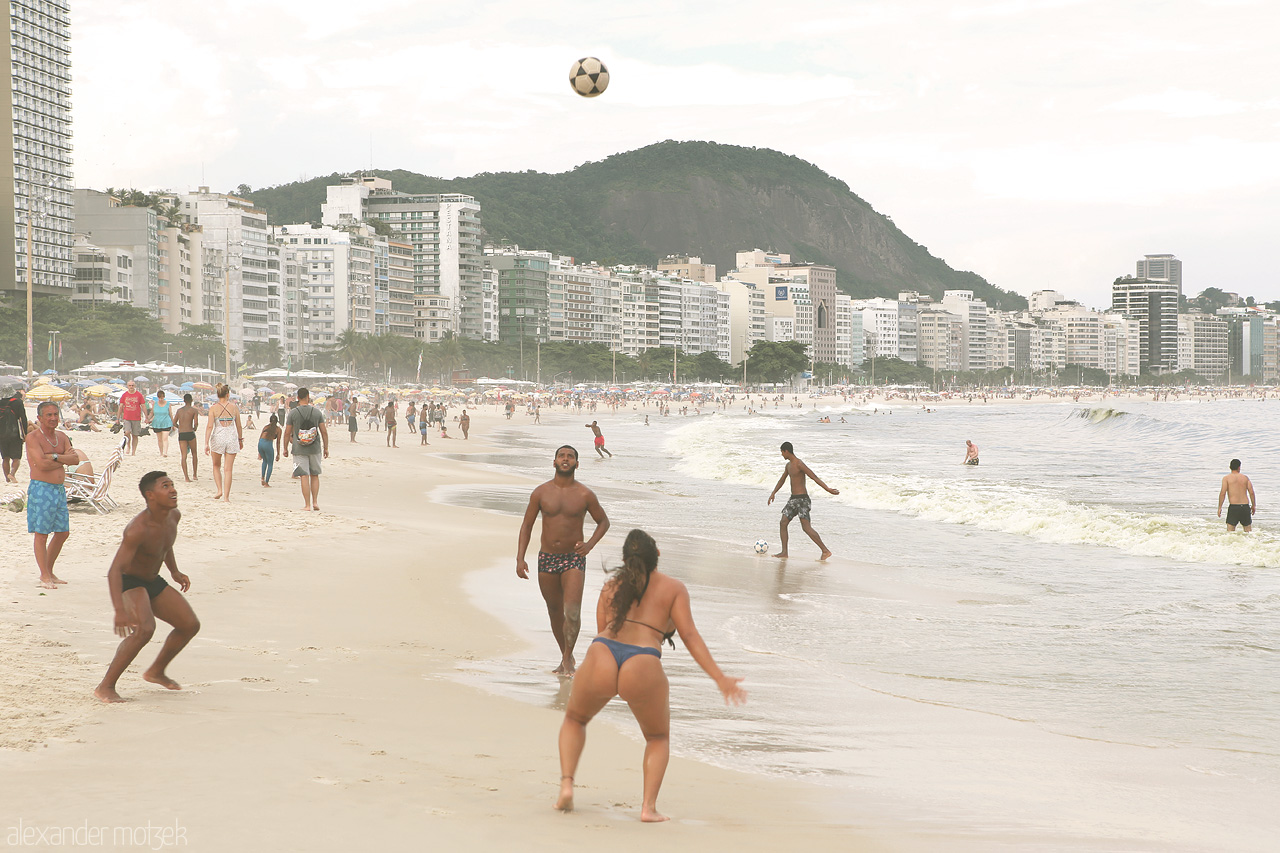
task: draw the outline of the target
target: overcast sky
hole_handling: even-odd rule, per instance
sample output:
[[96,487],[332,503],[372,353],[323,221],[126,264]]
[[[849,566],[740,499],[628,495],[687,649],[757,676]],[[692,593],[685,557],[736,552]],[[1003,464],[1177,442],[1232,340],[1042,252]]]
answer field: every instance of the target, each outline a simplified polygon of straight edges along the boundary
[[[849,0],[773,2],[437,0],[72,0],[73,103],[77,186],[229,190],[242,182],[258,187],[373,165],[449,177],[510,170],[558,171],[665,139],[702,140],[779,149],[834,174],[912,237],[952,265],[1022,293],[1050,287],[1096,307],[1110,304],[1110,283],[1145,253],[1172,252],[1184,261],[1184,288],[1191,296],[1210,285],[1268,300],[1280,298],[1280,58],[1280,5],[1272,0]],[[586,54],[602,57],[613,75],[608,93],[591,101],[572,94],[566,79],[571,61]]]

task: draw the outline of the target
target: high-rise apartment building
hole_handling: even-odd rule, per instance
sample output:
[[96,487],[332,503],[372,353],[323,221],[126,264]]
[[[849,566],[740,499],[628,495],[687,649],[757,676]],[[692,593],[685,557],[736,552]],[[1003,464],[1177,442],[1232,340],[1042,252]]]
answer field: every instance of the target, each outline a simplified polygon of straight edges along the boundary
[[1223,382],[1230,364],[1228,322],[1221,318],[1194,311],[1179,316],[1179,370],[1193,369],[1197,375],[1210,382]]
[[0,294],[26,291],[29,242],[32,292],[71,297],[73,284],[73,216],[70,93],[70,25],[69,0],[9,0],[2,13],[8,25],[9,60],[3,63],[5,86],[4,103],[9,105],[10,119],[2,124],[10,156],[0,156],[0,180],[6,197],[0,204],[0,228],[11,238],[0,242],[0,268],[9,271],[0,276]]
[[[544,341],[549,339],[551,303],[549,288],[551,256],[544,252],[499,251],[484,258],[485,264],[497,272],[499,338],[514,341],[524,339]],[[565,313],[563,291],[557,291],[557,313]]]
[[1182,262],[1171,254],[1154,254],[1146,255],[1136,263],[1136,278],[1157,281],[1165,281],[1175,285],[1179,296],[1182,294]]
[[108,246],[103,248],[91,242],[87,234],[77,234],[74,245],[74,287],[70,296],[73,302],[91,310],[99,305],[120,303],[133,304],[135,263],[132,252],[125,248]]
[[963,322],[963,337],[961,351],[961,370],[972,371],[984,371],[988,369],[987,322],[988,307],[983,300],[976,299],[973,292],[968,290],[946,290],[941,304],[944,309],[960,317]]
[[390,334],[408,337],[414,337],[413,248],[411,244],[391,239],[387,244],[388,260],[388,284],[389,296],[387,330]]
[[132,304],[158,318],[159,312],[160,274],[159,219],[154,208],[141,206],[122,206],[118,199],[104,192],[88,189],[75,189],[74,194],[74,233],[87,235],[88,241],[97,246],[126,249],[135,260],[133,295]]
[[1114,281],[1112,308],[1138,321],[1140,330],[1140,365],[1142,371],[1156,374],[1176,371],[1178,362],[1178,286],[1171,281],[1142,279],[1124,277]]
[[[376,242],[368,226],[352,226],[342,229],[324,226],[317,228],[305,223],[280,226],[277,238],[288,250],[289,260],[297,264],[299,289],[305,293],[308,320],[303,352],[312,353],[334,345],[341,334],[349,330],[362,334],[375,334]],[[381,245],[385,253],[387,244],[382,240]]]
[[804,285],[808,292],[813,314],[813,347],[810,355],[816,362],[841,363],[840,358],[849,358],[849,350],[838,342],[840,324],[837,320],[837,296],[836,271],[834,267],[810,263],[793,263],[789,254],[754,249],[750,251],[736,253],[737,269],[731,274],[734,278],[755,283],[761,287],[769,287],[771,277],[787,280]]
[[[355,175],[344,178],[341,185],[327,187],[327,201],[322,206],[322,220],[325,225],[340,227],[364,220],[380,220],[388,226],[391,239],[412,245],[415,309],[422,309],[422,296],[439,296],[448,300],[454,315],[453,327],[460,336],[476,339],[483,338],[483,311],[481,225],[481,207],[474,197],[458,194],[411,194],[395,191],[389,181],[372,176]],[[415,327],[415,335],[422,336],[420,327]]]
[[204,290],[204,320],[225,329],[229,321],[229,344],[233,359],[243,358],[248,344],[284,340],[279,250],[269,229],[267,215],[256,208],[251,201],[226,194],[210,192],[209,187],[200,187],[195,193],[176,193],[169,197],[189,223],[202,230],[205,261],[220,266],[222,294]]

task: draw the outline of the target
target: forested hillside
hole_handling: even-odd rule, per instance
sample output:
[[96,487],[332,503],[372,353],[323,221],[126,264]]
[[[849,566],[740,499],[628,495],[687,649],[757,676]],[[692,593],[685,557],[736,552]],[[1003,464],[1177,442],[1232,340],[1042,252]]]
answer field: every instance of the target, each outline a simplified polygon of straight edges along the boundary
[[[841,182],[806,161],[776,151],[703,142],[668,141],[582,165],[566,173],[515,172],[483,173],[467,178],[444,179],[402,170],[373,170],[391,181],[396,190],[414,193],[459,192],[479,200],[487,239],[603,263],[653,263],[666,254],[692,254],[716,265],[722,274],[733,267],[735,251],[758,248],[789,252],[795,260],[835,265],[842,289],[854,296],[894,296],[901,290],[917,290],[940,298],[944,289],[970,289],[994,306],[1009,310],[1026,306],[1023,296],[996,287],[975,273],[955,270],[906,235]],[[336,174],[254,191],[248,195],[278,223],[318,221],[326,187],[340,180]]]

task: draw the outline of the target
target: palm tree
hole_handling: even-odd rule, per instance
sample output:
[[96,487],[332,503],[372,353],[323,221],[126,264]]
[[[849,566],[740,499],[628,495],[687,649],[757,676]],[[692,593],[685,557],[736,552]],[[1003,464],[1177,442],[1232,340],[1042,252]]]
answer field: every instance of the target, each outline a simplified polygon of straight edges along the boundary
[[283,349],[278,339],[271,338],[267,343],[257,342],[251,342],[246,345],[245,359],[249,364],[261,368],[270,368],[282,366],[284,356]]
[[363,361],[362,335],[351,328],[340,333],[334,344],[328,348],[328,352],[340,360],[354,376],[359,366]]

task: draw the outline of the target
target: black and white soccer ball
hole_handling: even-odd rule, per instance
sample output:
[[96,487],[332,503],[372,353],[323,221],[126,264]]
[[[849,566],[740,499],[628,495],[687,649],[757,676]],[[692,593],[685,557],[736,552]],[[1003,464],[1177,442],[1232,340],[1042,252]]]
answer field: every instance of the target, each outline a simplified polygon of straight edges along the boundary
[[585,57],[573,63],[569,77],[570,85],[576,93],[584,97],[595,97],[603,93],[609,84],[609,72],[604,63],[596,57]]

